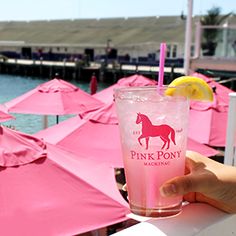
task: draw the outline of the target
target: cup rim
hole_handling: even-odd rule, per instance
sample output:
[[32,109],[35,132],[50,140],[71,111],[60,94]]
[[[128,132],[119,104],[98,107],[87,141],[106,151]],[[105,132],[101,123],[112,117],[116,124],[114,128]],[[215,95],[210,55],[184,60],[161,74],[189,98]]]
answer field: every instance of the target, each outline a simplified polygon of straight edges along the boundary
[[123,86],[115,88],[114,89],[115,93],[117,91],[128,91],[143,90],[143,89],[147,90],[151,89],[150,90],[156,89],[157,91],[160,90],[166,90],[168,88],[181,88],[186,87],[181,85],[175,86],[164,85],[160,87],[157,86],[159,85],[149,85],[147,86]]

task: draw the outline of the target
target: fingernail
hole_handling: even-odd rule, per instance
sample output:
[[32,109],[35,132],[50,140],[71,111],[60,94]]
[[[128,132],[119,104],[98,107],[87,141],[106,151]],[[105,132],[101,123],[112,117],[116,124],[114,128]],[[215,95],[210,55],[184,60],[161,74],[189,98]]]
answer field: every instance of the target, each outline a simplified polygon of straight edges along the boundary
[[127,191],[127,187],[126,184],[122,186],[122,190],[125,191]]
[[176,186],[173,184],[167,184],[165,185],[160,188],[160,192],[162,196],[171,196],[176,194],[177,192]]

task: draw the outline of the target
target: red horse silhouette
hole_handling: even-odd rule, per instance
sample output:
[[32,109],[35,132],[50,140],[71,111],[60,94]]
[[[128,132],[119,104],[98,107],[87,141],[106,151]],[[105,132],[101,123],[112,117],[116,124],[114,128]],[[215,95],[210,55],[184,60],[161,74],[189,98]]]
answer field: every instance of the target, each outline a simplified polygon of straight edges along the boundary
[[175,132],[173,128],[168,125],[165,124],[161,125],[153,125],[150,120],[146,115],[139,113],[137,113],[136,125],[137,124],[142,123],[142,133],[138,139],[138,140],[141,146],[142,145],[141,140],[141,139],[145,138],[146,140],[146,149],[148,149],[149,138],[152,137],[160,136],[161,139],[164,143],[161,149],[164,149],[167,144],[166,150],[167,148],[168,150],[170,145],[170,141],[169,134],[170,136],[172,141],[176,146],[175,139]]

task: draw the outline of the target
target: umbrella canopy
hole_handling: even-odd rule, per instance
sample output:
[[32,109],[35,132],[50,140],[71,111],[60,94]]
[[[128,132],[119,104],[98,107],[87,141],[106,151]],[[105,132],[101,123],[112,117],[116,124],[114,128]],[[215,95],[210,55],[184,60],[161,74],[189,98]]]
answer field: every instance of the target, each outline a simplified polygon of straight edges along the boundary
[[84,120],[77,116],[70,118],[62,122],[58,125],[52,126],[45,130],[40,131],[34,136],[42,138],[46,141],[50,143],[59,145],[74,153],[85,156],[89,159],[96,160],[102,163],[106,163],[114,167],[123,167],[123,162],[121,152],[121,148],[119,132],[117,121],[116,117],[112,111],[114,111],[114,103],[106,105],[97,111],[100,112],[83,114]]
[[[78,117],[73,117],[47,129],[39,132],[35,135],[44,139],[48,142],[61,146],[76,154],[85,156],[89,159],[98,160],[103,163],[107,163],[114,167],[123,167],[122,154],[118,124],[113,101],[112,103],[106,105],[102,108],[94,112],[85,114],[82,120]],[[189,139],[188,142],[188,149],[199,152],[207,156],[212,156],[217,155],[218,151]]]
[[120,222],[127,219],[125,214],[129,213],[127,202],[121,196],[117,188],[113,169],[103,164],[83,158],[79,158],[71,153],[49,144],[45,145],[42,141],[34,137],[2,127],[0,127],[1,156],[0,163],[0,177],[1,181],[0,192],[0,200],[2,204],[0,214],[0,219],[1,235],[74,235]]
[[226,87],[205,76],[198,73],[194,73],[193,76],[202,78],[213,88],[214,94],[214,102],[206,102],[192,101],[190,105],[189,128],[189,137],[201,143],[207,144],[211,146],[225,147],[228,110],[229,98],[228,94],[234,91]]
[[4,106],[0,104],[0,122],[4,122],[10,120],[15,119],[15,117],[9,114],[7,110]]
[[206,145],[200,143],[188,137],[187,142],[187,150],[189,150],[197,152],[205,156],[210,157],[214,156],[220,153],[216,150]]
[[129,86],[141,86],[156,85],[157,82],[146,77],[141,75],[136,74],[131,76],[122,78],[115,84],[93,95],[93,97],[94,97],[104,102],[104,103],[108,103],[112,102],[114,98],[113,99],[114,89],[115,89],[119,87]]
[[38,86],[34,89],[6,103],[5,104],[10,112],[21,113],[33,114],[46,115],[55,115],[78,114],[79,112],[83,112],[87,110],[94,110],[101,106],[103,103],[77,87],[72,84],[60,79],[54,79]]

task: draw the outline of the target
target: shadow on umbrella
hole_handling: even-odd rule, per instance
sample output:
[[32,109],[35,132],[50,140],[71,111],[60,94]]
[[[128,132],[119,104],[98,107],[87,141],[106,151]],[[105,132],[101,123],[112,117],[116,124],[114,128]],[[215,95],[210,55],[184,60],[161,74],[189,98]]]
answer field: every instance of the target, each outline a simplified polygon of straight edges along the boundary
[[[121,196],[117,188],[114,173],[114,169],[104,164],[81,157],[56,146],[48,144],[37,138],[5,127],[0,127],[1,152],[0,159],[0,176],[1,180],[0,193],[0,199],[2,203],[0,214],[1,235],[74,235],[122,222],[128,219],[126,215],[129,211],[127,202]],[[14,227],[11,225],[14,221]]]

